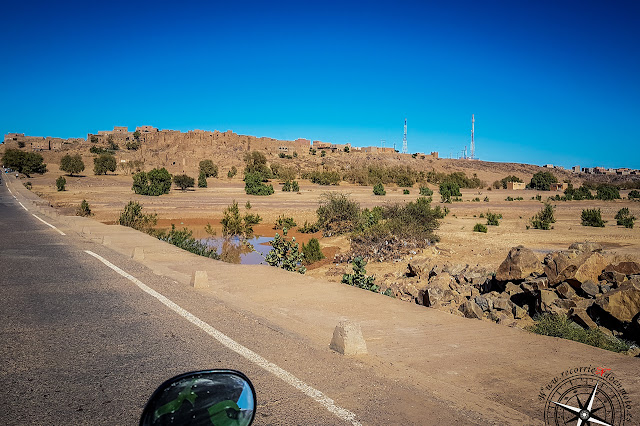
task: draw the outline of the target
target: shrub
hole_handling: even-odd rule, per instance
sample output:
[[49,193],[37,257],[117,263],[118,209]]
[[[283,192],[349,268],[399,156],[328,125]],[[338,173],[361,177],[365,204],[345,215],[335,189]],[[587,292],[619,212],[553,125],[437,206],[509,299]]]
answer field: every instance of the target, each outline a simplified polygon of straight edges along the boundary
[[185,174],[181,175],[176,175],[173,177],[173,181],[175,185],[179,187],[182,191],[184,191],[188,188],[193,187],[195,186],[195,182],[193,178]]
[[67,154],[63,156],[60,162],[60,169],[65,172],[67,172],[71,177],[75,173],[80,173],[86,168],[82,160],[82,157],[78,154],[72,156]]
[[273,186],[271,184],[267,185],[263,183],[263,175],[260,173],[253,173],[245,173],[245,193],[249,195],[253,195],[266,196],[273,194],[274,192]]
[[433,195],[433,191],[429,188],[425,186],[420,186],[419,190],[419,194],[422,196],[431,196]]
[[303,244],[302,247],[302,251],[305,260],[305,264],[311,264],[315,262],[319,261],[325,258],[324,254],[322,253],[318,239],[314,238],[311,238],[307,245]]
[[584,209],[581,214],[582,225],[585,226],[600,227],[604,227],[606,222],[601,219],[601,213],[600,209]]
[[289,192],[293,191],[294,192],[299,192],[300,189],[297,181],[292,181],[288,180],[284,182],[282,189],[282,191]]
[[31,190],[32,188],[32,182],[30,181],[28,181],[23,184],[24,185],[26,189]]
[[322,150],[321,153],[322,154],[319,156],[324,157],[326,156],[326,154],[325,150]]
[[233,178],[237,173],[237,168],[235,166],[231,166],[233,167],[228,171],[227,176],[229,178]]
[[536,229],[549,230],[551,223],[555,223],[554,212],[554,208],[551,204],[545,203],[541,211],[534,216],[530,219],[531,225]]
[[358,221],[360,214],[360,206],[356,201],[352,200],[344,193],[323,193],[320,198],[320,205],[316,212],[318,217],[317,226],[322,229],[324,234],[328,236],[335,234],[347,233],[354,229]]
[[33,173],[44,174],[47,170],[46,164],[43,163],[43,157],[39,154],[31,152],[25,152],[18,149],[6,149],[2,157],[2,164],[6,167],[11,168],[29,177]]
[[317,223],[311,223],[311,224],[306,221],[305,221],[304,225],[300,228],[298,228],[298,231],[302,233],[314,233],[319,231],[320,229]]
[[173,223],[169,232],[161,232],[157,234],[157,238],[161,240],[169,243],[182,249],[201,256],[216,259],[220,259],[216,249],[211,247],[199,240],[193,238],[193,232],[185,227],[181,230],[177,230]]
[[94,159],[94,174],[97,175],[107,174],[108,171],[115,172],[117,166],[115,157],[110,154],[102,154],[95,158]]
[[199,162],[199,172],[205,174],[205,178],[212,177],[216,178],[217,176],[218,178],[218,166],[213,163],[212,160],[207,159]]
[[486,195],[483,201],[485,202],[489,202],[489,197],[487,196]]
[[353,269],[353,274],[343,274],[341,282],[349,285],[354,286],[371,291],[376,292],[379,290],[379,285],[374,284],[375,278],[374,276],[367,276],[366,273],[365,267],[367,263],[362,256],[358,256],[353,259],[352,265]]
[[91,146],[89,150],[90,153],[99,155],[100,154],[110,154],[114,152],[104,148],[96,146]]
[[614,218],[617,220],[617,225],[621,225],[631,229],[634,227],[635,216],[630,213],[629,209],[625,207],[619,210]]
[[92,213],[90,207],[88,203],[84,198],[76,210],[76,215],[78,216],[87,217],[92,215]]
[[410,193],[411,192],[407,189],[404,189],[403,192],[404,195],[409,195]]
[[396,185],[400,187],[412,187],[415,182],[415,181],[411,175],[405,174],[401,174],[396,177],[394,181],[395,181]]
[[[253,226],[261,222],[262,218],[258,215],[251,214],[247,212],[242,217],[240,214],[237,202],[234,200],[223,213],[223,217],[221,223],[223,227],[222,232],[224,237],[235,236],[246,239],[252,237],[253,233]],[[249,201],[245,206],[248,211],[251,207]]]
[[[272,248],[267,255],[265,260],[269,265],[281,268],[290,271],[296,271],[303,275],[306,271],[306,269],[302,264],[304,261],[304,254],[300,252],[298,244],[293,236],[292,241],[288,241],[277,233],[271,242]],[[283,232],[284,236],[288,235],[286,228]]]
[[603,185],[598,186],[597,191],[596,198],[602,200],[609,200],[620,199],[619,189],[612,185],[603,184]]
[[153,196],[157,196],[169,193],[171,188],[172,176],[164,167],[160,169],[153,169],[148,172],[139,172],[133,176],[133,184],[132,188],[136,194]]
[[291,217],[286,217],[282,215],[277,218],[277,219],[275,223],[274,229],[286,229],[284,228],[290,229],[298,225],[296,223],[295,220]]
[[198,187],[201,188],[206,188],[207,186],[207,182],[206,175],[204,172],[200,171],[198,178]]
[[486,226],[482,224],[478,223],[474,226],[473,230],[474,232],[478,232],[487,233],[488,230]]
[[576,189],[570,184],[565,191],[565,195],[567,200],[590,200],[594,199],[594,198],[590,190],[584,185]]
[[544,314],[534,318],[536,324],[526,328],[530,331],[542,335],[557,337],[582,343],[592,346],[616,352],[625,352],[631,347],[625,342],[612,336],[605,335],[600,329],[590,329],[586,330],[563,315],[548,314]]
[[635,199],[633,200],[640,199],[640,191],[636,190],[631,190],[628,195],[628,199],[630,200]]
[[336,171],[322,171],[324,172],[317,171],[313,171],[308,177],[312,182],[321,185],[339,185],[341,178],[340,174]]
[[374,195],[377,195],[382,196],[386,195],[386,192],[383,185],[380,182],[373,187],[373,191]]
[[487,221],[487,225],[494,226],[499,226],[499,219],[502,219],[502,214],[500,214],[492,213],[488,211],[486,215]]
[[63,176],[59,176],[56,180],[56,186],[58,191],[65,191],[66,180]]
[[127,150],[138,150],[140,147],[140,142],[137,140],[133,140],[135,141],[126,142],[125,146]]
[[446,181],[441,183],[439,189],[440,194],[442,198],[442,202],[451,203],[453,197],[457,197],[461,196],[460,188],[459,184],[453,181]]
[[143,206],[137,202],[131,200],[125,207],[121,213],[117,223],[120,225],[129,227],[148,233],[152,233],[153,229],[157,222],[157,214],[142,214]]

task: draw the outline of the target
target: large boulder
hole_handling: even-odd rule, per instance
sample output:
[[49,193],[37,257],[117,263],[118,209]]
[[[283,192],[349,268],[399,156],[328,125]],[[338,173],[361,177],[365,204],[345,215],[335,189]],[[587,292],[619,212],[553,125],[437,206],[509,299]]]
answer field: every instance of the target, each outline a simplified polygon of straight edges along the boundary
[[549,253],[545,258],[544,263],[544,271],[549,280],[549,285],[554,286],[565,281],[575,288],[579,288],[581,284],[589,280],[594,282],[598,282],[598,277],[607,264],[606,260],[600,253],[596,252],[564,251]]
[[590,280],[587,280],[581,284],[581,290],[586,294],[591,297],[595,297],[596,295],[600,293],[600,289],[599,285]]
[[574,250],[584,252],[592,252],[597,251],[599,252],[603,250],[603,246],[599,243],[586,241],[584,242],[574,242],[569,246],[569,250]]
[[532,251],[522,246],[512,247],[506,258],[499,267],[495,277],[499,281],[523,280],[531,274],[541,274],[543,271],[543,267],[540,261]]
[[468,300],[461,305],[460,304],[459,310],[463,313],[465,317],[469,318],[482,319],[483,317],[483,311],[474,301]]
[[625,323],[631,323],[640,311],[640,280],[634,280],[623,283],[619,288],[603,294],[598,295],[595,303],[607,313],[619,321]]
[[633,275],[640,274],[640,264],[633,262],[621,262],[617,264],[611,264],[605,267],[604,272],[613,272],[625,275],[625,276],[629,275]]
[[557,287],[556,286],[556,291],[559,295],[565,299],[572,299],[572,298],[577,296],[577,295],[574,289],[568,283],[564,282]]

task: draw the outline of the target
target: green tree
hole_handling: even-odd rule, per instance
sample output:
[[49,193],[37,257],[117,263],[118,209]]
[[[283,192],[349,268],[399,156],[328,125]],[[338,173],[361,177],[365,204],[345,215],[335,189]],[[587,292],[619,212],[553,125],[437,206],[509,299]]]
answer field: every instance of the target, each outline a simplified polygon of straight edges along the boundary
[[473,229],[474,233],[475,232],[487,233],[488,230],[486,226],[480,223],[476,223]]
[[273,186],[271,184],[267,185],[263,183],[263,175],[258,172],[253,173],[245,173],[245,193],[249,195],[254,195],[267,196],[273,194],[274,192]]
[[556,222],[554,215],[554,208],[551,204],[545,203],[541,211],[534,216],[530,219],[531,225],[534,229],[550,230],[551,224]]
[[256,173],[261,175],[261,181],[265,181],[270,178],[272,174],[270,169],[267,165],[267,161],[265,155],[258,151],[253,151],[244,155],[245,167],[244,173],[247,174],[256,174]]
[[169,193],[171,187],[172,177],[164,167],[160,169],[153,169],[147,173],[143,172],[136,173],[133,177],[133,184],[132,188],[136,194],[155,196]]
[[85,168],[85,166],[81,156],[79,154],[73,155],[65,154],[67,155],[63,156],[60,162],[60,169],[65,172],[67,172],[71,177],[75,173],[81,173]]
[[43,157],[39,154],[31,152],[25,152],[18,149],[12,149],[10,148],[5,151],[2,158],[2,162],[5,167],[8,167],[13,169],[20,173],[22,173],[28,177],[33,173],[43,174],[47,171],[46,164],[43,163]]
[[349,146],[345,146],[344,148],[344,152],[347,153],[351,152],[350,151],[350,147]]
[[311,238],[306,246],[304,243],[302,246],[302,250],[305,260],[305,264],[311,264],[325,258],[324,254],[322,253],[320,245],[318,239],[314,238]]
[[92,213],[90,207],[88,203],[84,198],[76,210],[76,216],[87,217],[92,215]]
[[114,151],[119,150],[119,146],[115,143],[113,134],[109,134],[107,137],[107,149]]
[[237,168],[234,166],[232,166],[232,167],[228,172],[227,174],[228,178],[233,178],[237,173]]
[[[222,232],[224,237],[236,236],[247,239],[252,237],[253,233],[253,226],[256,225],[262,221],[262,217],[247,212],[243,215],[240,214],[238,203],[233,199],[233,203],[227,207],[223,213],[223,218],[220,220],[223,227]],[[248,211],[251,207],[249,201],[245,206]]]
[[586,209],[582,211],[581,216],[582,226],[600,227],[604,227],[606,222],[601,217],[601,209]]
[[136,130],[133,135],[135,140],[138,141],[139,141],[141,136],[141,132],[138,130]]
[[59,176],[56,180],[56,186],[58,191],[65,191],[66,181],[66,180],[63,176]]
[[195,182],[193,178],[185,174],[181,174],[183,175],[176,175],[173,177],[173,181],[175,185],[179,187],[182,191],[184,191],[188,188],[193,187],[195,186]]
[[514,175],[509,175],[504,178],[500,180],[501,185],[503,189],[507,189],[507,186],[508,182],[523,182],[520,178]]
[[557,183],[558,181],[556,177],[552,173],[548,171],[541,171],[534,174],[529,185],[531,188],[540,190],[549,191],[551,183]]
[[612,185],[603,184],[603,185],[598,186],[597,191],[596,198],[602,200],[609,200],[620,199],[619,189]]
[[150,234],[157,222],[157,214],[145,214],[142,212],[143,206],[137,202],[131,200],[125,207],[121,213],[117,223],[120,225],[130,227]]
[[207,187],[207,183],[206,174],[202,171],[200,171],[198,178],[198,187],[201,188],[205,188]]
[[377,183],[379,184],[374,185],[373,190],[374,195],[377,195],[382,196],[386,195],[386,192],[382,183]]
[[640,199],[640,191],[636,190],[631,190],[628,195],[628,198],[629,200],[633,200]]
[[349,198],[346,194],[342,193],[327,192],[320,195],[320,206],[316,211],[318,218],[317,225],[323,232],[326,236],[351,232],[358,222],[360,217],[360,207],[359,203]]
[[636,218],[630,213],[629,209],[625,207],[619,210],[614,218],[617,220],[617,225],[621,225],[631,229],[634,227],[634,222]]
[[199,162],[199,167],[200,173],[204,173],[206,178],[211,177],[217,178],[218,176],[218,166],[214,164],[212,160],[208,159]]
[[94,174],[97,175],[107,174],[108,171],[115,172],[117,165],[116,160],[114,156],[109,154],[102,154],[95,158],[94,159]]
[[448,181],[442,182],[439,187],[439,191],[443,202],[447,203],[451,203],[452,197],[457,197],[461,196],[460,188],[459,184],[453,181],[449,180]]

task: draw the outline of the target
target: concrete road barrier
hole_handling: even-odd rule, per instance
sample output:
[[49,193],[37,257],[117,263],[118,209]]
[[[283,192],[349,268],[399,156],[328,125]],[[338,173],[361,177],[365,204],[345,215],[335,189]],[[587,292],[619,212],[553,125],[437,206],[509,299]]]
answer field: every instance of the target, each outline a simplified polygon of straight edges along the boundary
[[362,333],[360,325],[356,323],[346,320],[339,323],[334,330],[333,337],[331,341],[330,348],[339,353],[346,355],[358,355],[367,354],[367,348]]
[[208,276],[207,271],[193,271],[193,273],[191,279],[191,286],[195,288],[206,288],[209,286],[208,283]]

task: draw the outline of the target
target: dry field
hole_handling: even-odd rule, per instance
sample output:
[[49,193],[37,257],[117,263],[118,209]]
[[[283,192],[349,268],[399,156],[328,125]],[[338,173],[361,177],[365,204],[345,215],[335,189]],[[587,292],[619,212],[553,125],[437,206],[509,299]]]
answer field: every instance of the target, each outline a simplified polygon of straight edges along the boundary
[[[531,248],[542,258],[547,251],[567,248],[572,242],[589,240],[602,243],[610,255],[621,259],[640,260],[640,226],[630,230],[616,225],[614,216],[621,207],[628,207],[636,217],[640,217],[640,203],[625,200],[556,202],[556,222],[553,229],[548,231],[526,229],[529,219],[542,208],[542,203],[531,199],[539,193],[544,199],[556,193],[528,190],[520,191],[476,189],[463,191],[463,202],[447,204],[451,213],[443,220],[437,233],[442,239],[436,246],[425,250],[416,256],[427,257],[434,263],[457,263],[483,266],[492,269],[497,269],[511,247],[521,245]],[[127,202],[133,200],[140,202],[147,213],[157,213],[161,227],[172,223],[192,229],[196,237],[205,237],[204,226],[209,223],[220,232],[223,210],[235,199],[242,208],[247,201],[251,201],[252,211],[263,217],[263,223],[255,228],[258,235],[271,236],[276,232],[272,226],[279,215],[292,216],[299,225],[317,220],[315,213],[321,193],[329,191],[346,192],[364,208],[389,203],[402,203],[415,200],[418,195],[418,185],[410,189],[410,195],[403,195],[403,188],[387,186],[387,196],[374,196],[371,187],[342,183],[338,186],[321,186],[300,179],[300,193],[281,192],[278,183],[274,181],[275,194],[267,197],[249,196],[244,193],[244,185],[240,178],[209,179],[209,187],[182,192],[174,189],[167,195],[155,197],[135,195],[131,189],[132,178],[128,175],[67,177],[67,191],[57,193],[54,180],[59,174],[54,172],[31,178],[33,191],[67,214],[72,214],[82,199],[86,199],[95,215],[94,219],[107,223],[113,223]],[[581,226],[580,217],[582,209],[595,207],[602,210],[603,219],[608,221],[603,229]],[[377,275],[402,274],[409,258],[402,261],[385,263],[370,263],[366,270]],[[486,223],[479,215],[488,211],[504,215],[498,227],[491,226],[486,234],[471,231],[476,223]],[[317,234],[326,255],[348,249],[348,239],[344,237],[321,238]],[[339,274],[331,273],[331,263],[326,261],[308,273],[339,281]],[[299,241],[306,241],[312,236],[293,232]],[[440,204],[436,186],[429,185],[434,191],[434,204]],[[508,197],[523,197],[524,201],[504,201]],[[480,203],[470,200],[480,197]],[[626,197],[627,190],[620,193]],[[490,174],[483,179],[492,179]],[[487,196],[490,202],[482,201]]]

